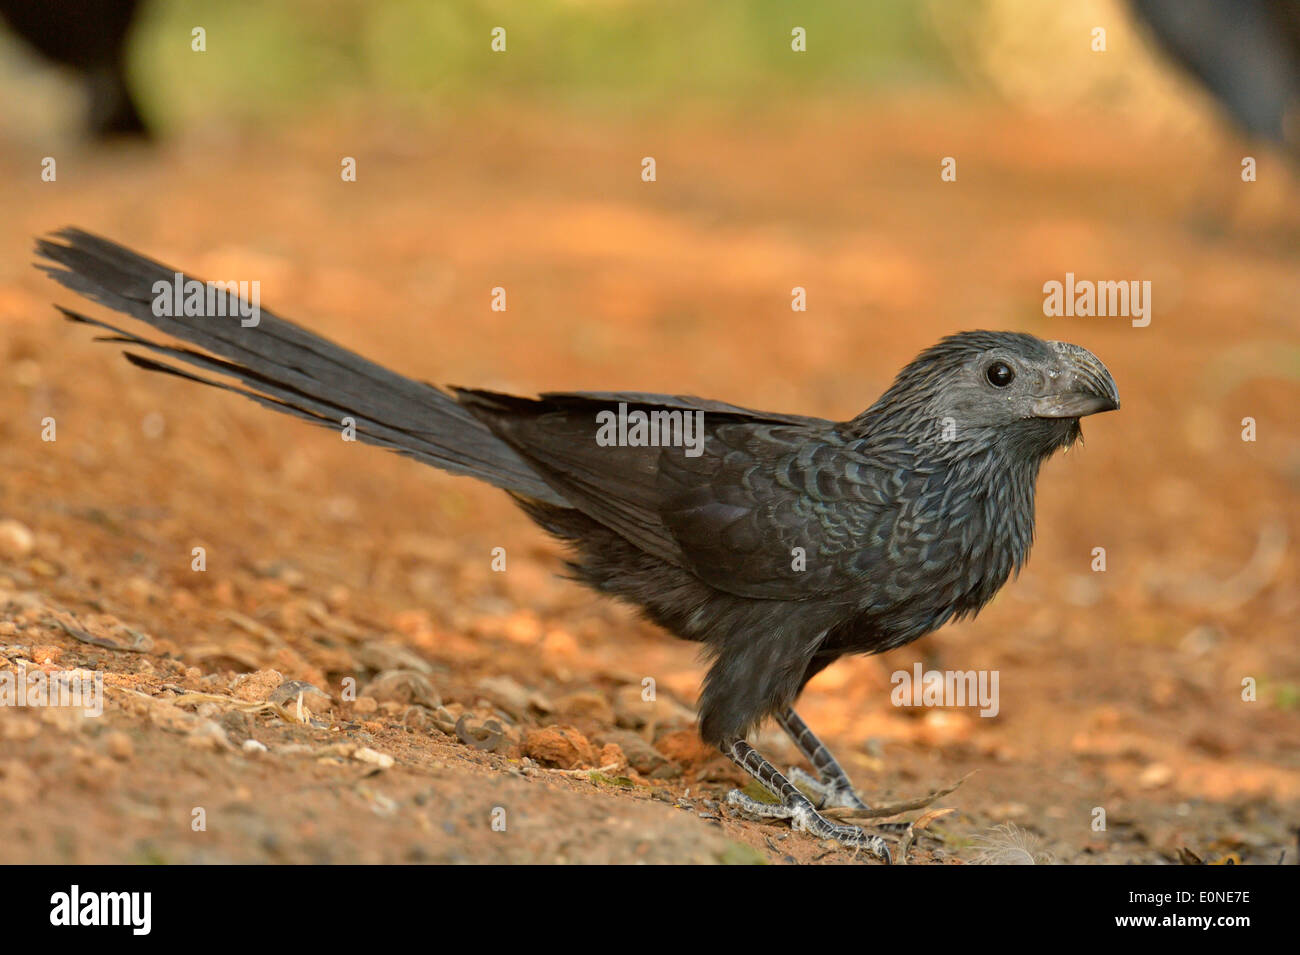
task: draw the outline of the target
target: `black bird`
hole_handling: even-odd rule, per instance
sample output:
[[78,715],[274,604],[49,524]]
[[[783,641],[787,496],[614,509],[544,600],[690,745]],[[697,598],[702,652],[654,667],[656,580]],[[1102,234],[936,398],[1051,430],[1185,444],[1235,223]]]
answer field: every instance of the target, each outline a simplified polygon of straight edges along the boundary
[[1293,159],[1300,158],[1300,35],[1300,0],[1157,0],[1131,0],[1131,7],[1166,53],[1204,86],[1244,131],[1289,150]]
[[[176,271],[86,232],[68,229],[36,244],[44,270],[65,287],[205,350],[162,344],[63,308],[68,319],[106,329],[135,365],[238,392],[264,405],[331,428],[350,426],[365,441],[502,488],[543,528],[572,546],[572,575],[599,592],[624,600],[676,636],[703,643],[713,659],[700,699],[700,733],[781,800],[772,807],[733,791],[728,802],[751,815],[789,818],[795,827],[889,858],[881,836],[826,820],[812,802],[744,740],[765,717],[774,717],[816,769],[814,788],[822,805],[864,807],[841,767],[794,712],[792,705],[809,679],[842,655],[895,648],[982,608],[1027,558],[1033,535],[1035,482],[1042,460],[1080,437],[1080,417],[1120,407],[1116,387],[1104,364],[1083,347],[1012,332],[973,331],[952,335],[920,354],[869,409],[847,422],[757,411],[699,398],[635,393],[552,393],[533,399],[468,389],[443,390],[396,374],[266,311],[238,319],[240,301],[225,290],[187,316],[173,306]],[[200,373],[223,375],[241,384],[216,381]]]
[[120,136],[148,136],[148,131],[138,111],[126,79],[126,49],[139,0],[0,0],[0,18],[46,58],[77,71],[87,92],[89,132],[98,139]]

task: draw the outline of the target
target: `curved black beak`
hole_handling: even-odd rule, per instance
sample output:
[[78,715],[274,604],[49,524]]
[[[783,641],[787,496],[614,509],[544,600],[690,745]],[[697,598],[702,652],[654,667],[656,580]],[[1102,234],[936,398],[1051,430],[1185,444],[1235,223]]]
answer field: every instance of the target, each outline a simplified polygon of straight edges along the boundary
[[1103,363],[1086,349],[1066,342],[1048,343],[1059,355],[1058,369],[1052,376],[1052,393],[1035,397],[1031,406],[1035,416],[1047,418],[1075,418],[1119,409],[1121,405],[1115,382]]

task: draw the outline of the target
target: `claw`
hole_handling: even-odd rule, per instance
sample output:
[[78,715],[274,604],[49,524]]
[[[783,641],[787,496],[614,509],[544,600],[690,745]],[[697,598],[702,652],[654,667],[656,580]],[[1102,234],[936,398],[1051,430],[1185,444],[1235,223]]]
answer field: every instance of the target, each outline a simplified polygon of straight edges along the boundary
[[833,823],[818,814],[810,801],[805,798],[791,805],[761,802],[736,789],[729,792],[726,799],[739,813],[749,818],[764,821],[783,819],[790,822],[792,829],[806,832],[816,838],[833,840],[853,849],[863,849],[889,864],[893,862],[889,848],[882,838],[857,827]]
[[754,820],[793,819],[795,810],[779,803],[769,803],[760,801],[751,797],[738,789],[733,789],[727,795],[726,799],[728,804],[736,808],[739,813]]

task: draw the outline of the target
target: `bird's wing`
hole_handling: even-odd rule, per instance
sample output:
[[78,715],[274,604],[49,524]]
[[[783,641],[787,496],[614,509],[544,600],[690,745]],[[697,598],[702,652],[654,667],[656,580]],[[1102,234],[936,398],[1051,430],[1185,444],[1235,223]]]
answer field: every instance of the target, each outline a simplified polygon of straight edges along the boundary
[[[722,403],[670,396],[623,393],[555,393],[536,400],[461,389],[459,399],[529,463],[569,504],[614,530],[648,554],[688,570],[713,587],[743,596],[773,599],[800,599],[840,592],[862,583],[892,537],[896,495],[891,474],[857,457],[828,420],[750,411]],[[608,446],[597,441],[598,413],[613,411],[625,400],[628,412],[662,410],[703,411],[703,441],[694,446]]]
[[584,403],[595,402],[601,408],[614,408],[620,401],[632,406],[703,411],[707,415],[721,414],[756,421],[828,427],[832,424],[824,419],[777,412],[758,411],[724,402],[687,395],[673,395],[633,392],[551,392],[541,394],[542,400],[560,403],[570,402]]

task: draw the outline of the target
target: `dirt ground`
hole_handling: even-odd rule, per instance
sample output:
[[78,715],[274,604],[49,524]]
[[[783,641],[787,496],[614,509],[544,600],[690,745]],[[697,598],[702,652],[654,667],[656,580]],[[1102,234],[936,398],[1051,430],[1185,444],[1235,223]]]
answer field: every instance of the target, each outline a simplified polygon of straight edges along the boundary
[[[923,816],[906,862],[1166,863],[1190,860],[1295,864],[1300,809],[1300,612],[1299,205],[1285,169],[1261,157],[1259,183],[1242,184],[1233,146],[1142,138],[1105,117],[1032,120],[988,108],[917,100],[896,105],[829,104],[742,121],[702,113],[632,122],[557,112],[307,119],[287,132],[209,126],[149,151],[60,148],[57,182],[40,181],[41,142],[1,142],[0,348],[8,378],[0,394],[0,669],[102,671],[105,712],[0,707],[0,862],[870,862],[784,827],[734,819],[719,803],[742,775],[695,740],[692,709],[702,667],[694,649],[559,577],[561,552],[497,492],[307,426],[233,397],[138,371],[49,306],[81,304],[31,268],[32,237],[74,223],[201,276],[259,278],[263,304],[416,378],[518,391],[609,388],[701,394],[745,405],[845,418],[867,406],[918,350],[963,327],[1019,328],[1089,346],[1114,372],[1124,410],[1085,422],[1086,445],[1048,463],[1039,482],[1037,543],[1029,566],[981,616],[882,657],[842,661],[811,684],[800,711],[836,751],[868,800],[897,804],[970,777]],[[1151,279],[1153,322],[1042,316],[1042,284],[1070,272],[1098,279]],[[919,661],[929,668],[997,670],[1001,712],[893,707],[890,675]],[[770,729],[756,741],[780,766],[796,762],[794,749]],[[958,157],[958,181],[940,182],[940,157]],[[358,182],[340,181],[340,157],[358,158]],[[790,311],[792,287],[808,289],[808,312]],[[657,158],[657,182],[640,181],[645,155]],[[508,289],[506,312],[488,308],[495,286]],[[1242,441],[1244,417],[1256,420],[1257,441]]]

